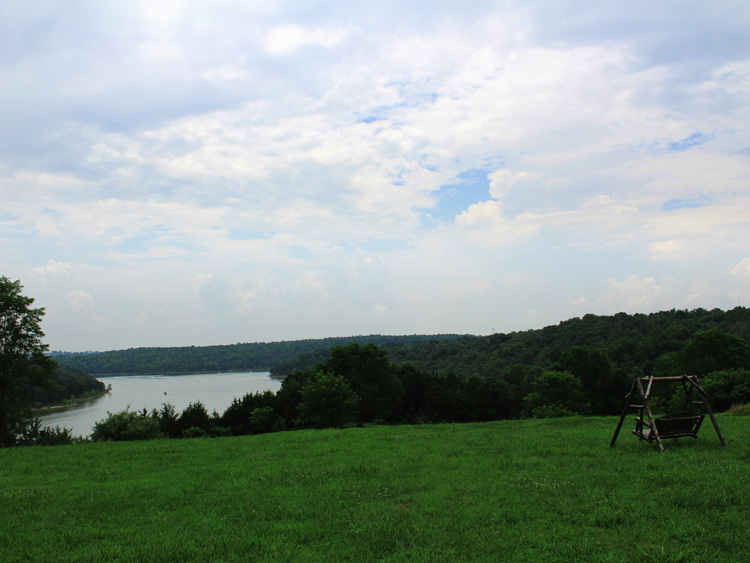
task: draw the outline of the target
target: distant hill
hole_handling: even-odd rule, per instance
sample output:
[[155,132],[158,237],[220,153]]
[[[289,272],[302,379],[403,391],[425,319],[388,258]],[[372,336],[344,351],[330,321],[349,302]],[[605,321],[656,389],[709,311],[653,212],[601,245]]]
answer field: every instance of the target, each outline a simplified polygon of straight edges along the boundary
[[103,352],[76,353],[52,352],[59,365],[80,369],[95,375],[175,374],[188,373],[206,373],[224,371],[258,371],[269,370],[280,364],[306,354],[328,350],[334,346],[355,343],[362,344],[373,343],[379,346],[393,345],[406,346],[423,340],[438,341],[453,340],[461,336],[453,334],[441,335],[409,335],[399,336],[377,335],[343,337],[262,343],[240,343],[231,345],[176,347],[149,347]]
[[156,348],[135,348],[126,350],[79,354],[56,353],[55,358],[61,365],[75,367],[96,375],[139,374],[166,374],[252,370],[269,370],[276,375],[283,376],[296,369],[304,370],[326,360],[332,346],[373,343],[387,349],[389,360],[399,363],[410,363],[425,371],[436,373],[452,373],[465,377],[475,374],[485,377],[495,377],[514,366],[534,366],[545,369],[560,359],[564,352],[573,346],[584,346],[604,352],[614,367],[621,372],[630,373],[634,368],[647,374],[653,373],[656,361],[659,357],[682,349],[696,332],[713,328],[736,334],[750,343],[750,308],[737,307],[728,311],[717,309],[672,310],[646,314],[587,315],[574,318],[540,329],[485,336],[460,335],[456,334],[391,336],[373,335],[262,343],[249,343],[218,346]]
[[[653,374],[657,358],[682,349],[696,332],[713,328],[737,334],[750,344],[750,308],[738,307],[726,312],[719,309],[671,310],[648,314],[632,314],[620,313],[610,316],[586,315],[582,318],[574,318],[540,329],[485,336],[458,336],[451,338],[429,337],[412,341],[392,341],[381,344],[388,350],[390,360],[397,363],[411,363],[421,370],[437,373],[454,373],[466,378],[474,374],[485,377],[495,377],[513,366],[535,366],[546,369],[560,359],[564,352],[574,346],[584,346],[604,352],[614,367],[621,372],[629,373],[635,368],[646,374]],[[307,369],[328,358],[328,350],[317,349],[288,361],[280,362],[271,368],[272,373],[282,376],[296,369]]]

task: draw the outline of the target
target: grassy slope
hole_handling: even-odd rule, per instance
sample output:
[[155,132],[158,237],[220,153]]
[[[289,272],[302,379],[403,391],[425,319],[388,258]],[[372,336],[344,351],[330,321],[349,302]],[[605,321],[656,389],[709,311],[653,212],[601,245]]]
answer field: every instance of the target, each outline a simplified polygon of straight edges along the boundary
[[130,443],[100,443],[61,447],[0,449],[0,560],[5,561],[488,561],[569,561],[648,562],[748,561],[750,544],[750,417],[719,417],[729,447],[723,449],[708,423],[699,440],[668,440],[664,456],[623,430],[615,449],[607,447],[617,418],[577,418],[454,425],[355,428],[339,431],[299,431],[250,437]]

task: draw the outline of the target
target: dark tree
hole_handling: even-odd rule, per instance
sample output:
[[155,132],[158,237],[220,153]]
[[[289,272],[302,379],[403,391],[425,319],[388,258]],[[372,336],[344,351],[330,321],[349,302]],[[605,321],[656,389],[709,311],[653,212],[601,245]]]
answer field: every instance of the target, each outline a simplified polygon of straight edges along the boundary
[[299,405],[301,401],[301,392],[309,377],[309,373],[295,370],[284,378],[282,382],[281,389],[276,393],[275,402],[275,410],[285,421],[287,426],[291,427],[295,425],[299,422]]
[[431,377],[427,393],[427,410],[431,419],[436,421],[451,422],[461,422],[467,420],[467,408],[464,381],[452,370],[445,375]]
[[750,403],[750,370],[742,369],[727,370],[715,371],[700,379],[702,386],[708,395],[713,409],[720,412],[721,411],[729,410],[733,405],[741,405]]
[[[708,394],[715,408],[722,410],[728,409],[732,403],[740,400],[743,395],[742,386],[734,374],[730,378],[727,374],[748,373],[744,368],[750,367],[750,356],[748,344],[739,335],[716,328],[712,328],[701,331],[697,331],[681,350],[669,352],[659,357],[655,363],[655,374],[659,376],[698,375],[705,384],[704,377],[712,379],[709,385],[713,390]],[[679,404],[683,396],[681,390],[665,386],[654,393],[662,405],[671,404],[671,409]],[[713,391],[719,393],[719,406],[714,405]],[[735,384],[739,384],[736,394],[731,390]],[[714,372],[723,372],[713,377]]]
[[510,418],[512,406],[508,386],[506,382],[498,378],[482,378],[473,374],[465,383],[465,394],[467,406],[468,421],[486,421]]
[[679,354],[678,359],[680,371],[690,375],[704,375],[714,371],[732,369],[739,369],[749,367],[750,353],[750,346],[738,335],[714,328],[697,332]]
[[149,415],[139,411],[131,411],[127,409],[118,413],[108,412],[107,418],[95,423],[91,437],[92,441],[132,441],[156,439],[162,437],[159,428],[159,423]]
[[211,418],[202,402],[198,401],[187,406],[179,416],[177,423],[183,437],[186,435],[186,432],[192,429],[199,429],[202,433],[207,434],[210,432],[212,424]]
[[284,420],[277,414],[272,406],[263,406],[254,409],[251,414],[250,421],[251,433],[256,434],[275,432],[280,431],[284,429]]
[[43,387],[35,387],[32,391],[34,404],[45,405],[58,404],[70,398],[83,397],[102,394],[106,391],[105,385],[94,377],[76,368],[65,367],[58,364],[50,374],[50,385]]
[[36,386],[44,386],[49,384],[49,378],[55,364],[46,355],[48,348],[42,341],[44,334],[39,326],[44,313],[44,308],[32,308],[35,299],[20,294],[23,288],[19,281],[13,281],[2,275],[0,281],[0,447],[12,445],[21,426],[28,420],[32,389]]
[[524,398],[532,391],[531,382],[541,375],[544,370],[538,366],[528,366],[520,364],[513,364],[501,372],[500,379],[508,385],[508,389],[510,401],[510,407],[509,418],[517,418],[521,416],[522,407]]
[[150,416],[158,422],[160,431],[164,435],[171,438],[176,438],[180,436],[181,431],[178,419],[179,417],[174,406],[170,403],[162,403],[162,407],[158,412],[155,408]]
[[523,416],[541,418],[551,416],[557,416],[571,414],[589,414],[590,406],[586,397],[581,381],[569,372],[546,371],[532,382],[533,392],[524,399]]
[[621,408],[622,398],[628,390],[629,380],[613,369],[605,353],[598,350],[592,350],[585,346],[575,346],[564,352],[559,361],[552,366],[552,370],[570,372],[582,382],[584,392],[591,405],[591,413],[595,415],[605,415],[616,414]]
[[340,427],[355,420],[359,399],[346,382],[343,377],[321,371],[315,371],[310,377],[301,392],[300,414],[304,424],[319,428]]
[[403,390],[402,400],[398,410],[400,418],[405,422],[412,423],[425,416],[427,400],[427,392],[429,385],[430,375],[420,370],[411,364],[399,365],[396,369],[397,376],[401,382]]
[[338,346],[331,349],[331,356],[327,362],[321,366],[322,370],[342,377],[361,400],[359,404],[359,424],[376,420],[390,421],[400,403],[403,392],[402,384],[388,360],[386,351],[373,344],[361,345],[354,343],[344,347]]

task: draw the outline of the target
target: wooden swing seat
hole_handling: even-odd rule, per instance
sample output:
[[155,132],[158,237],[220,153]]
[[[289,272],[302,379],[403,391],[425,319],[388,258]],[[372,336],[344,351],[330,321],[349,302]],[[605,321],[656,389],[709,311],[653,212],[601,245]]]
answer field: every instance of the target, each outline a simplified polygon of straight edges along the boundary
[[[662,416],[654,419],[654,423],[661,439],[669,438],[690,437],[697,439],[697,434],[705,415],[693,413],[688,411],[683,411]],[[656,434],[653,430],[652,425],[646,420],[636,416],[636,429],[632,430],[633,434],[650,443],[655,440]]]
[[[697,376],[684,374],[679,376],[656,377],[652,376],[644,377],[635,377],[630,390],[625,399],[625,404],[610,444],[613,448],[627,413],[628,409],[637,409],[639,412],[635,419],[636,427],[632,432],[637,437],[650,443],[655,442],[661,452],[665,451],[661,439],[687,437],[697,438],[697,434],[705,415],[695,411],[693,405],[700,405],[705,412],[710,418],[722,446],[726,446],[726,442],[719,428],[705,391],[700,384]],[[654,382],[677,382],[681,383],[685,393],[685,397],[682,407],[682,411],[655,418],[649,406],[649,399],[652,387]],[[694,393],[698,393],[699,397],[694,401]]]

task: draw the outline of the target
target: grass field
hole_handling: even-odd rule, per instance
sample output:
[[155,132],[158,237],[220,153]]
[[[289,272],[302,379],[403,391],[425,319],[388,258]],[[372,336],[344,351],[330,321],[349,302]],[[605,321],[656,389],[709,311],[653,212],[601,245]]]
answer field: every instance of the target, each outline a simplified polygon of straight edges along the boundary
[[614,449],[608,448],[617,417],[505,421],[479,424],[352,428],[347,430],[301,431],[234,438],[172,440],[132,443],[102,443],[0,450],[0,561],[332,561],[733,562],[750,561],[750,417],[723,416],[718,418],[729,447],[722,448],[710,424],[704,425],[699,439],[666,440],[666,455],[635,439],[624,427]]

